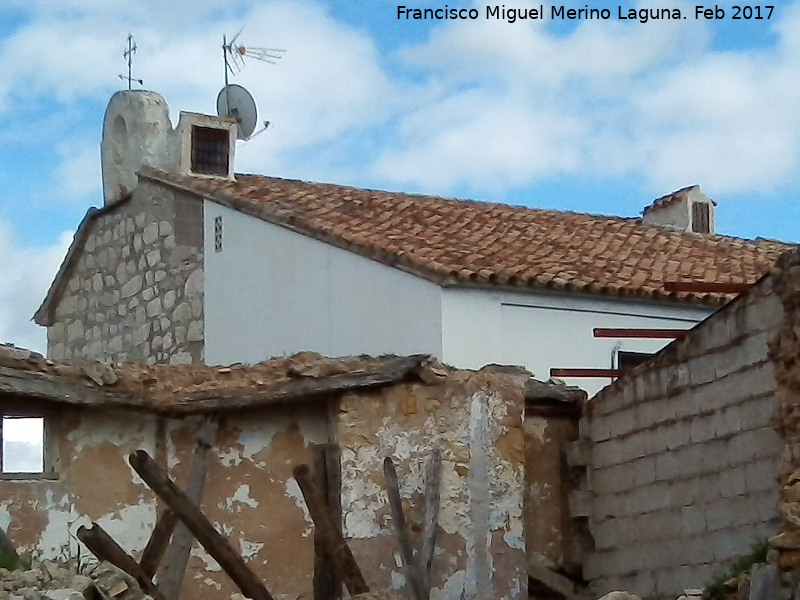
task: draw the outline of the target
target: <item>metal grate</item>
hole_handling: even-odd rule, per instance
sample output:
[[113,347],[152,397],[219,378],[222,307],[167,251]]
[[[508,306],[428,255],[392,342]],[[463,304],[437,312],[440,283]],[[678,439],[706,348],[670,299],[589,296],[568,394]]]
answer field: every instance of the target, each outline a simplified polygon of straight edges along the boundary
[[216,216],[214,220],[214,249],[215,253],[222,252],[223,248],[223,220],[222,216]]
[[203,174],[228,175],[229,167],[229,134],[227,130],[194,126],[192,130],[191,143],[191,168],[193,172]]

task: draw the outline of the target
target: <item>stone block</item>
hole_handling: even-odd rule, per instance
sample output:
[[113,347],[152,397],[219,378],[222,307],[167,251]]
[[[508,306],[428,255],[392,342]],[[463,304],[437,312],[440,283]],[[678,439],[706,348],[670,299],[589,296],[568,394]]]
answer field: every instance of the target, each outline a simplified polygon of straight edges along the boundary
[[142,240],[146,246],[154,243],[158,238],[158,231],[159,227],[157,223],[149,223],[142,232]]
[[192,321],[189,325],[186,336],[186,340],[192,342],[196,342],[203,341],[204,337],[204,332],[203,321],[199,320],[195,320],[197,321]]
[[132,297],[133,296],[141,291],[143,285],[143,281],[142,276],[137,274],[124,284],[120,292],[123,299]]
[[146,313],[148,317],[154,317],[160,314],[162,310],[161,299],[160,297],[156,297],[147,303],[146,308]]

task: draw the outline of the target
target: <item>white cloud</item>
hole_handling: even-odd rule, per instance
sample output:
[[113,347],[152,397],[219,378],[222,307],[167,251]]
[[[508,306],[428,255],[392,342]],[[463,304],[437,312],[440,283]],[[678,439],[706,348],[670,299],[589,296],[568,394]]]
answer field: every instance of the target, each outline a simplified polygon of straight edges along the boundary
[[66,252],[72,237],[72,233],[64,233],[55,245],[42,248],[27,248],[21,246],[19,240],[15,239],[7,222],[0,220],[0,277],[0,343],[13,343],[18,346],[45,353],[46,349],[46,330],[30,321],[33,314],[40,305]]
[[98,144],[87,141],[73,141],[60,144],[56,149],[61,161],[56,174],[56,188],[59,192],[59,197],[65,197],[69,199],[84,199],[92,195],[99,194],[101,189],[100,166],[100,152]]

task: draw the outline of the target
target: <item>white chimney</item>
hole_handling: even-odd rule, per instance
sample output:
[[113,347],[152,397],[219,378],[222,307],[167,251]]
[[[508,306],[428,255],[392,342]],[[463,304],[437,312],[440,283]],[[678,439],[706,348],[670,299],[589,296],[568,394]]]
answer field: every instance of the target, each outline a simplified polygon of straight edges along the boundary
[[684,232],[705,233],[713,234],[715,230],[715,202],[703,194],[699,186],[695,185],[681,189],[657,199],[650,205],[643,210],[643,222]]

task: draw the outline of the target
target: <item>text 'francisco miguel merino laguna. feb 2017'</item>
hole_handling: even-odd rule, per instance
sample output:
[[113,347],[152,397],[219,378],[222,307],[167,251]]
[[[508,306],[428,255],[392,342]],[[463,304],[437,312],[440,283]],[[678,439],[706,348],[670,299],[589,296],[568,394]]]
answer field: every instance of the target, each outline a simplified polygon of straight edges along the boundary
[[772,18],[775,7],[771,5],[736,5],[723,7],[716,5],[707,6],[697,5],[690,9],[666,8],[631,8],[619,5],[611,8],[593,8],[587,5],[583,8],[571,8],[555,5],[550,6],[540,5],[528,8],[508,7],[504,5],[487,5],[485,9],[452,7],[446,4],[434,8],[430,7],[422,8],[397,5],[397,20],[476,20],[482,18],[513,23],[518,21],[537,20],[612,20],[647,22],[657,20],[678,20],[682,19],[715,20],[727,19],[734,20],[768,20]]

